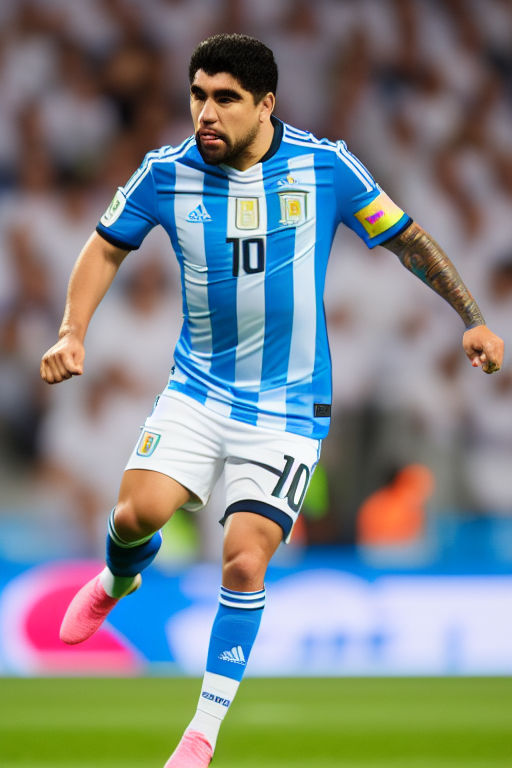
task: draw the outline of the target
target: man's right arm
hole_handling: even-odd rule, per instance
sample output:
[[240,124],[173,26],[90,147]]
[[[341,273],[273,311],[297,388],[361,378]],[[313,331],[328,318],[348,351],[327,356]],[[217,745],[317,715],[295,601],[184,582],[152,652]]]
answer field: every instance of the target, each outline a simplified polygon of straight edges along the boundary
[[84,341],[89,323],[95,311],[111,284],[122,262],[129,251],[121,249],[109,243],[96,233],[93,233],[80,254],[71,274],[68,289],[64,315],[59,332],[59,341],[46,352],[41,361],[40,371],[42,379],[50,384],[58,383],[73,376],[82,374],[84,357]]

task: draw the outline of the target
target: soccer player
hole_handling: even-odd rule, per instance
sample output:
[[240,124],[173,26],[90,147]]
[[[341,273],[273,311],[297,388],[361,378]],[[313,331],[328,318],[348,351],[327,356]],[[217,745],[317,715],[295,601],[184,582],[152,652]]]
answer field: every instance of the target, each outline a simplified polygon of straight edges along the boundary
[[168,382],[146,422],[123,475],[118,501],[109,518],[105,569],[75,595],[63,620],[60,636],[65,643],[80,643],[92,635],[119,599],[138,588],[142,572],[155,558],[161,543],[160,529],[178,508],[202,509],[219,475],[224,474],[226,497],[222,575],[218,610],[212,628],[204,678],[196,712],[166,767],[201,768],[210,764],[220,726],[241,681],[259,626],[265,602],[264,576],[271,557],[282,540],[288,540],[329,427],[331,404],[330,362],[322,298],[327,262],[334,234],[340,221],[357,233],[370,248],[383,244],[395,253],[404,265],[452,305],[464,323],[463,347],[472,364],[491,374],[502,365],[503,342],[486,327],[481,311],[447,256],[430,236],[386,195],[342,141],[334,143],[290,126],[273,117],[278,73],[272,52],[262,43],[246,36],[222,34],[201,42],[190,61],[190,104],[195,133],[176,148],[167,146],[149,153],[126,185],[120,188],[79,257],[72,272],[59,340],[42,358],[41,375],[50,385],[83,373],[85,336],[89,321],[128,252],[138,249],[150,229],[160,223],[169,235],[181,272],[184,321]]

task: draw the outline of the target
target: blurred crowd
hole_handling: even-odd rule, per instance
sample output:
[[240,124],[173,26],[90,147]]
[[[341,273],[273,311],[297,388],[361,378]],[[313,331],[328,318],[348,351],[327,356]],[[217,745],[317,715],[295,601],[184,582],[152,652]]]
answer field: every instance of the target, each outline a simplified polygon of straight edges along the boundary
[[[150,148],[181,142],[190,132],[187,68],[191,51],[200,40],[218,31],[243,32],[260,38],[274,50],[280,73],[276,116],[317,135],[345,139],[390,196],[442,244],[475,295],[490,326],[510,343],[512,318],[512,0],[314,0],[21,0],[0,6],[0,523],[21,517],[42,534],[57,531],[64,550],[85,555],[101,553],[106,513],[115,500],[122,469],[154,398],[165,384],[180,323],[181,302],[177,267],[168,238],[156,229],[124,263],[117,280],[91,326],[87,342],[86,375],[53,388],[39,382],[40,355],[56,340],[71,266],[119,184],[125,183]],[[340,543],[376,535],[366,512],[363,526],[359,513],[379,489],[392,487],[406,466],[420,466],[430,473],[428,502],[430,514],[512,515],[512,369],[509,358],[498,376],[472,370],[461,349],[462,323],[455,313],[381,247],[369,252],[349,230],[338,231],[328,273],[326,303],[334,371],[334,427],[323,448],[322,469],[308,499],[300,535],[306,543]],[[198,545],[205,552],[213,535],[204,523]]]

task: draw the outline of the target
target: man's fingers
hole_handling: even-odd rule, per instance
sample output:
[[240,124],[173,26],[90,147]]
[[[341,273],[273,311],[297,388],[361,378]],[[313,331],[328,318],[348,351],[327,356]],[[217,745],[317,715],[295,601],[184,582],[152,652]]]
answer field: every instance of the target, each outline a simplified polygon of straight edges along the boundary
[[43,357],[40,368],[41,377],[49,384],[59,383],[70,378],[74,375],[81,375],[83,372],[83,356],[75,352],[56,350],[50,351]]
[[83,367],[81,363],[77,358],[77,355],[73,353],[62,354],[62,362],[67,372],[72,375],[81,375],[83,372]]
[[45,381],[50,384],[54,384],[54,377],[45,360],[43,359],[40,366],[40,372],[41,378]]
[[61,356],[56,356],[54,361],[54,365],[58,375],[61,380],[69,378],[72,375],[69,371],[69,367]]
[[42,376],[44,380],[51,384],[60,382],[65,379],[70,378],[71,374],[66,369],[57,358],[52,357],[45,360],[43,360],[41,368],[42,372]]

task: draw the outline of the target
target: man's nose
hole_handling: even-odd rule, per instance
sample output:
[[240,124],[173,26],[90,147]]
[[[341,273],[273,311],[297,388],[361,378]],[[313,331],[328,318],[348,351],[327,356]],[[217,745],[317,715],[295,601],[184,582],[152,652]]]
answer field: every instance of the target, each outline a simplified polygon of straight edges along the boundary
[[216,121],[217,117],[214,101],[207,98],[202,109],[199,116],[199,121],[203,123],[212,123]]

